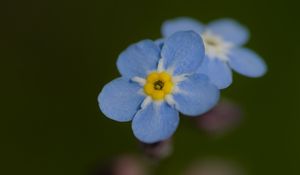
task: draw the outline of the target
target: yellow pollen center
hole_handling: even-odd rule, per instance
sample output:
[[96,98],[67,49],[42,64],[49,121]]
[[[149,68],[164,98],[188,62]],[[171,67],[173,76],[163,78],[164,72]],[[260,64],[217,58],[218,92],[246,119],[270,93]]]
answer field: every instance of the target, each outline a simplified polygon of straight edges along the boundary
[[207,39],[206,38],[205,43],[211,46],[215,46],[219,44],[215,41],[211,39]]
[[147,76],[146,83],[144,87],[144,92],[154,100],[160,100],[164,99],[166,95],[170,94],[172,92],[173,86],[172,77],[166,72],[152,72]]

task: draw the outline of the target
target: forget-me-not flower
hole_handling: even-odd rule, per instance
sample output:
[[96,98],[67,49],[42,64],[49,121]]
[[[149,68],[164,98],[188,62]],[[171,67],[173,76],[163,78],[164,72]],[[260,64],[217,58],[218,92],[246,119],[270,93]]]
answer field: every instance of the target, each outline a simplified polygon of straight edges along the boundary
[[265,74],[267,68],[265,62],[254,52],[248,49],[240,47],[248,41],[249,33],[247,29],[232,19],[222,19],[214,21],[205,26],[199,22],[191,18],[183,17],[167,21],[162,24],[162,33],[164,37],[167,37],[178,31],[188,31],[192,30],[202,36],[205,46],[206,56],[202,65],[197,72],[206,74],[219,89],[227,88],[232,82],[232,69],[237,72],[248,77],[259,77]]
[[122,76],[105,85],[98,97],[98,100],[101,111],[109,118],[121,122],[132,121],[132,127],[134,135],[141,141],[147,143],[152,143],[167,139],[174,133],[179,123],[179,112],[189,116],[197,116],[206,112],[216,105],[219,98],[219,91],[217,87],[211,83],[206,75],[195,73],[201,64],[205,54],[203,41],[199,35],[191,31],[177,32],[165,39],[163,47],[160,48],[156,43],[150,40],[144,40],[128,47],[119,57],[117,61],[117,67]]

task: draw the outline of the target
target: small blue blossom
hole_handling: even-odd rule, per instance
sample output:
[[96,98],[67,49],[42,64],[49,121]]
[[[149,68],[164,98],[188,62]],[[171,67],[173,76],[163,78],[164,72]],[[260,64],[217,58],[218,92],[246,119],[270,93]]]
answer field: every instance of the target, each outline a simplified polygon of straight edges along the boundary
[[159,47],[154,41],[148,40],[144,40],[130,46],[120,55],[117,61],[117,67],[122,76],[105,85],[98,97],[98,100],[101,111],[110,119],[121,122],[132,121],[132,129],[135,136],[141,141],[147,143],[152,143],[164,140],[170,138],[175,131],[179,123],[179,112],[189,116],[197,116],[206,112],[217,104],[219,97],[219,91],[217,87],[210,82],[207,76],[196,72],[200,66],[205,55],[203,42],[200,36],[194,32],[190,31],[177,32],[166,38],[162,47]]
[[229,86],[232,82],[232,73],[231,69],[247,77],[259,77],[264,75],[267,69],[265,62],[261,58],[261,57],[251,50],[240,47],[248,41],[249,37],[249,33],[247,29],[232,19],[222,19],[214,21],[205,26],[199,22],[191,18],[182,17],[164,22],[161,29],[164,37],[167,37],[178,31],[193,31],[201,35],[204,41],[206,55],[203,63],[197,72],[207,75],[210,79],[219,89],[223,89]]

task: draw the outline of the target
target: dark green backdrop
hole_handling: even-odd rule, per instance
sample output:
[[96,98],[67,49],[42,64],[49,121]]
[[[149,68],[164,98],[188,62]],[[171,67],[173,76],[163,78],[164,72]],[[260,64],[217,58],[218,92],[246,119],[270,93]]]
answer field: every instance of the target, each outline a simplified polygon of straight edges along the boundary
[[119,75],[115,63],[118,54],[130,44],[145,38],[155,39],[160,37],[160,25],[164,20],[180,16],[191,16],[204,22],[223,17],[232,17],[247,25],[251,32],[251,39],[247,46],[255,50],[264,57],[269,67],[268,75],[260,79],[250,79],[238,75],[234,75],[234,84],[222,94],[240,103],[245,111],[245,119],[242,126],[226,137],[218,139],[213,139],[198,132],[185,118],[181,118],[181,123],[174,137],[175,151],[171,157],[161,163],[158,173],[162,175],[171,174],[177,175],[191,162],[204,156],[216,156],[237,161],[252,175],[280,174],[299,175],[300,151],[299,75],[300,69],[299,4],[291,0],[275,1],[250,0],[246,1],[230,0],[223,1],[195,0],[148,0],[113,0],[107,1],[75,0],[69,1],[33,0],[25,1],[5,0],[1,2],[0,51],[1,102],[0,123],[0,174],[7,175],[13,174],[48,175],[84,175],[95,162],[104,162],[113,155],[126,152],[137,152],[136,142],[132,135],[129,123],[118,123],[105,118],[100,112],[97,105],[97,96],[103,85]]

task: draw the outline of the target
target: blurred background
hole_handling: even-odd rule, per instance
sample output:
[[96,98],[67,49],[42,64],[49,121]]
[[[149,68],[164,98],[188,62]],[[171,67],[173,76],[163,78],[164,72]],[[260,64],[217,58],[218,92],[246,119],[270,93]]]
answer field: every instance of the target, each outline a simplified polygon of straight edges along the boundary
[[7,175],[13,174],[48,175],[87,175],[98,166],[102,166],[118,155],[126,153],[141,154],[140,146],[132,134],[130,123],[119,123],[105,118],[98,108],[97,95],[106,83],[119,76],[115,63],[119,53],[130,44],[146,38],[153,39],[160,38],[160,24],[165,20],[181,16],[189,16],[206,23],[215,19],[226,17],[234,18],[248,27],[251,32],[251,37],[247,46],[260,54],[268,64],[269,72],[261,79],[251,79],[235,74],[233,86],[223,91],[223,95],[238,104],[243,110],[243,119],[239,126],[229,133],[221,137],[214,137],[202,131],[188,117],[182,117],[180,125],[173,138],[173,152],[169,157],[159,162],[155,171],[155,175],[180,174],[192,163],[206,157],[218,157],[236,162],[249,174],[257,175],[276,174],[299,175],[300,151],[300,95],[299,91],[300,41],[299,3],[295,0],[275,1],[249,0],[241,1],[237,0],[215,1],[193,0],[103,0],[93,1],[63,0],[59,1],[47,0],[31,0],[25,1],[5,0],[1,2],[0,53],[1,100],[0,123],[0,174]]

